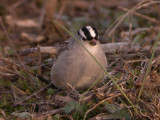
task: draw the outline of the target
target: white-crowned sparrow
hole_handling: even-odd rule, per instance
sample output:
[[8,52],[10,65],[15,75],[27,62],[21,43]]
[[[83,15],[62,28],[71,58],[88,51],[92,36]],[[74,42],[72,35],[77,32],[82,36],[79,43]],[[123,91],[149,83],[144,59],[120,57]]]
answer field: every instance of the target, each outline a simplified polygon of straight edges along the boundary
[[[53,65],[51,69],[51,78],[55,86],[62,89],[66,89],[66,86],[69,84],[74,88],[78,90],[88,88],[97,80],[101,78],[104,74],[103,70],[99,67],[99,66],[87,52],[77,41],[72,38],[70,38],[66,47],[60,54],[57,59]],[[99,38],[98,33],[95,27],[89,26],[84,26],[86,27],[81,28],[75,36],[76,38],[80,40],[80,41],[90,52],[102,65],[105,69],[107,66],[107,60],[105,54],[102,49],[98,40]]]

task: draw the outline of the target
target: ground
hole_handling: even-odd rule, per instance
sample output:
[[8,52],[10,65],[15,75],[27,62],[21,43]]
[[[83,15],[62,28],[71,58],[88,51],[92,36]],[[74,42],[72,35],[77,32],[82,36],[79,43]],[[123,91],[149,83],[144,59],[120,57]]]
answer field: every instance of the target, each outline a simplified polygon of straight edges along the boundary
[[[130,120],[134,119],[139,120],[160,120],[160,114],[160,41],[159,43],[160,35],[160,21],[160,1],[156,0],[125,0],[51,0],[1,0],[0,5],[0,90],[0,119],[5,120],[5,119],[9,120],[13,119],[18,120],[29,119],[50,120],[54,119],[59,120],[73,119],[78,120],[85,119],[92,120],[121,119]],[[59,23],[68,29],[72,33],[76,33],[79,28],[86,25],[91,25],[96,27],[100,35],[100,40],[108,60],[107,75],[100,86],[95,86],[88,90],[77,91],[72,89],[67,91],[54,88],[52,84],[50,84],[50,69],[57,57],[59,49],[65,40],[71,36],[59,26],[52,21]],[[117,84],[118,88],[114,85],[112,79]]]

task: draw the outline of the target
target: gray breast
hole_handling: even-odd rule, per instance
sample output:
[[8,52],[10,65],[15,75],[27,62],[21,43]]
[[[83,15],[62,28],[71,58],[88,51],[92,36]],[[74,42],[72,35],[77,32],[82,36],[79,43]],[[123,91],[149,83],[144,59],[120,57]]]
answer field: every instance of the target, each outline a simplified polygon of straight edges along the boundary
[[[68,45],[68,49],[62,52],[52,67],[51,72],[51,78],[55,86],[62,89],[66,89],[67,84],[69,84],[75,88],[76,89],[84,89],[90,87],[90,85],[103,76],[104,74],[103,70],[102,70],[87,52],[75,41],[70,40]],[[100,45],[99,41],[98,44],[95,46],[90,46],[87,42],[86,44],[84,43],[85,46],[95,57],[102,65],[102,66],[106,68],[107,64],[106,56],[105,55],[100,46]]]

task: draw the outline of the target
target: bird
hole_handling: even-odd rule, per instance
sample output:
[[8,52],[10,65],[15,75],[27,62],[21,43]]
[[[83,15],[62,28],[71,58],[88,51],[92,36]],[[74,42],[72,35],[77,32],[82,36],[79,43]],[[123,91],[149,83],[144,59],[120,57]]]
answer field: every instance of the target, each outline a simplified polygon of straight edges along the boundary
[[[51,79],[54,85],[59,88],[65,90],[69,87],[66,87],[69,85],[76,90],[80,90],[87,89],[95,82],[104,76],[105,74],[103,70],[100,67],[95,61],[79,43],[73,38],[69,38],[67,43],[64,48],[60,53],[59,55],[53,64],[50,73]],[[96,28],[92,26],[85,26],[78,30],[78,31],[75,35],[75,36],[91,54],[96,58],[105,69],[107,68],[107,59],[105,54],[100,45],[98,32]]]

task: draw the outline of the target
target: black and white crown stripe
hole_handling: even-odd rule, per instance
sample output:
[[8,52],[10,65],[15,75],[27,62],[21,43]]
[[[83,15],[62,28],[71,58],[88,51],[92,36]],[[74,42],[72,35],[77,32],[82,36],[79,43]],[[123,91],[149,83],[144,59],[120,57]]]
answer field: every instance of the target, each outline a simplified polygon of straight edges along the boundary
[[87,39],[87,38],[83,31],[82,30],[81,28],[78,32],[78,33],[84,40]]
[[88,30],[90,34],[93,38],[96,36],[95,30],[90,26],[86,26],[86,27]]
[[94,37],[97,41],[98,39],[98,33],[95,27],[90,26],[86,26],[82,28],[78,31],[78,35],[80,35],[81,36],[83,40],[92,40]]

